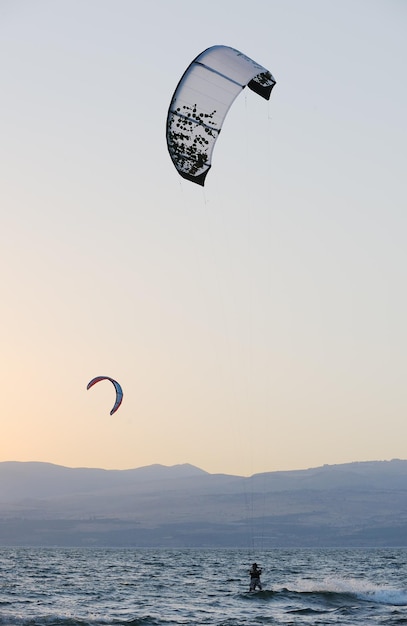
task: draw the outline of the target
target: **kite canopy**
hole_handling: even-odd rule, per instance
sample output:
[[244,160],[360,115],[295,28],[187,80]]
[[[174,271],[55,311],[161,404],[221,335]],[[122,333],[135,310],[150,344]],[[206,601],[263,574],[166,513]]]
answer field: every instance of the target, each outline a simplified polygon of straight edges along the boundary
[[242,53],[230,47],[218,45],[207,49],[197,56],[184,73],[173,95],[167,117],[167,146],[172,160],[180,176],[203,186],[210,167],[213,150],[227,112],[237,96],[246,86],[262,97],[268,100],[276,81],[269,71]]
[[110,416],[114,414],[120,406],[122,401],[123,396],[123,392],[121,387],[119,383],[113,379],[107,376],[98,376],[90,381],[87,386],[87,391],[95,384],[103,380],[108,380],[114,385],[116,392],[116,400],[114,406],[110,412]]

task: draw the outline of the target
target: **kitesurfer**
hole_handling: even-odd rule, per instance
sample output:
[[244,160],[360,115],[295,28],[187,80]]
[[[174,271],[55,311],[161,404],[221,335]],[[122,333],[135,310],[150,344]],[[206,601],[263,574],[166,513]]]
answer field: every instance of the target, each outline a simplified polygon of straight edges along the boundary
[[262,590],[262,586],[260,581],[260,577],[262,573],[262,569],[257,567],[257,563],[253,563],[251,569],[249,570],[250,578],[250,591],[255,591],[256,587],[257,587],[261,590]]

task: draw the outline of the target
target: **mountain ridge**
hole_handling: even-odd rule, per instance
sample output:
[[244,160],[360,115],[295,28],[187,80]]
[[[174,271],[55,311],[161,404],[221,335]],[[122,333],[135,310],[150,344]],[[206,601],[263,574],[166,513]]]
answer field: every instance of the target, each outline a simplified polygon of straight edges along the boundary
[[248,477],[224,474],[211,474],[191,464],[168,466],[158,464],[125,470],[107,470],[96,468],[74,468],[39,462],[0,462],[0,545],[122,545],[191,547],[208,546],[239,547],[248,543],[248,536],[261,537],[263,547],[284,546],[407,545],[407,460],[394,459],[390,461],[370,461],[322,466],[300,470],[264,472]]

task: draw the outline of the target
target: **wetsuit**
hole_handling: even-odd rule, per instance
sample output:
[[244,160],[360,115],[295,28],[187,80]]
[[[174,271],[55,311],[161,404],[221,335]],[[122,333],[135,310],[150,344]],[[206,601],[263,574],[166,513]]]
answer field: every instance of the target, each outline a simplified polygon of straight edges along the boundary
[[251,580],[250,581],[250,591],[254,591],[257,587],[261,590],[262,590],[262,586],[260,580],[260,576],[262,572],[262,570],[253,565],[249,572]]

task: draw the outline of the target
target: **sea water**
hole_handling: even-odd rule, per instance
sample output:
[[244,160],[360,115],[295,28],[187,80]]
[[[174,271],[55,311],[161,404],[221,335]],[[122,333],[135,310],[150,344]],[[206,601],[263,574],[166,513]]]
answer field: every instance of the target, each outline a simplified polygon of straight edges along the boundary
[[[0,548],[0,624],[26,626],[167,626],[182,625],[253,626],[262,624],[307,626],[336,625],[386,625],[407,624],[407,549],[275,549],[253,553],[248,550],[154,549],[20,548]],[[263,569],[263,591],[250,593],[248,571],[254,559]]]

